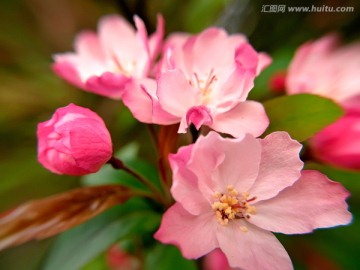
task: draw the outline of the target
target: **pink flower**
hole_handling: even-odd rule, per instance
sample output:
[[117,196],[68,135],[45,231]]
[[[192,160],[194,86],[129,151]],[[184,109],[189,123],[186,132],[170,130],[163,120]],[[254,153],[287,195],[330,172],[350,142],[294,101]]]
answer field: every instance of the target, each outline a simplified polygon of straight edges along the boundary
[[151,66],[159,50],[163,35],[163,20],[161,16],[158,16],[158,24],[156,33],[149,38],[148,37],[144,23],[138,16],[133,17],[137,28],[137,33],[133,28],[125,19],[116,15],[111,15],[101,19],[98,26],[98,34],[88,31],[83,32],[78,35],[75,41],[75,53],[66,53],[54,55],[54,59],[53,70],[62,78],[82,89],[101,95],[116,99],[120,99],[122,94],[123,88],[130,78],[145,78],[149,75]]
[[299,48],[289,67],[287,79],[287,94],[308,93],[317,94],[334,100],[345,109],[346,115],[333,124],[323,130],[314,137],[310,142],[310,147],[314,157],[321,161],[337,166],[353,169],[360,169],[360,138],[359,134],[360,106],[360,42],[341,47],[338,47],[338,39],[336,35],[328,35],[317,41],[306,43]]
[[131,91],[126,91],[122,99],[137,119],[143,122],[166,125],[180,123],[179,133],[184,133],[192,123],[197,129],[204,125],[218,131],[238,137],[245,133],[250,133],[256,136],[261,135],[268,125],[268,119],[262,105],[254,101],[245,101],[253,85],[255,77],[263,67],[270,63],[270,58],[263,54],[258,54],[246,41],[242,35],[228,35],[224,30],[217,28],[210,28],[194,36],[184,34],[172,36],[166,45],[157,80],[157,84],[153,81],[131,86]]
[[320,160],[326,163],[345,168],[360,170],[360,112],[353,111],[348,113],[337,121],[324,129],[313,137],[310,141],[310,145],[312,153],[316,159]]
[[231,267],[238,267],[242,269],[263,269],[280,270],[293,269],[290,259],[284,248],[270,231],[288,234],[310,233],[313,229],[347,224],[352,220],[345,201],[349,194],[341,185],[330,180],[324,175],[316,171],[301,171],[303,164],[299,158],[300,144],[292,139],[284,132],[276,132],[269,135],[264,139],[257,139],[248,134],[238,139],[225,139],[213,131],[208,136],[199,138],[195,144],[180,148],[178,153],[170,156],[170,162],[173,173],[173,183],[171,191],[176,203],[164,214],[161,225],[155,236],[156,240],[178,246],[185,257],[191,259],[198,258],[219,247],[226,256]]
[[203,269],[206,270],[230,270],[235,269],[230,267],[226,257],[224,253],[219,249],[215,249],[207,255],[205,256],[204,261],[204,265]]
[[41,164],[50,171],[58,174],[81,175],[97,172],[112,156],[112,144],[110,135],[102,119],[95,113],[88,109],[72,104],[67,106],[57,109],[51,119],[38,124],[37,132],[38,142],[38,159]]
[[360,67],[359,63],[360,53],[360,42],[341,47],[338,46],[338,37],[335,35],[328,35],[316,41],[306,43],[298,49],[289,67],[287,76],[286,85],[288,94],[307,93],[316,94],[330,98],[347,108],[360,107]]

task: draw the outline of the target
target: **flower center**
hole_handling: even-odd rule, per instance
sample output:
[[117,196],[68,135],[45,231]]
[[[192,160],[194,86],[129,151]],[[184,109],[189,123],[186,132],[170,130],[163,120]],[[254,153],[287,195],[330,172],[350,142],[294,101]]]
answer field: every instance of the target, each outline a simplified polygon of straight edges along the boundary
[[134,60],[132,61],[125,62],[125,64],[120,62],[120,60],[114,55],[112,55],[112,60],[114,68],[114,72],[123,74],[124,75],[128,77],[132,76],[133,74],[133,72],[136,66],[136,62]]
[[228,186],[226,193],[215,192],[214,196],[216,200],[212,205],[213,210],[215,211],[218,222],[222,225],[228,225],[229,220],[240,219],[249,219],[251,215],[256,214],[256,207],[251,205],[250,202],[256,201],[256,197],[248,198],[251,196],[246,192],[239,194],[238,191],[232,186]]
[[200,79],[197,73],[192,74],[194,75],[194,79],[189,81],[191,86],[192,85],[200,90],[203,97],[203,104],[206,105],[209,103],[210,98],[212,90],[212,85],[217,79],[216,75],[213,74],[215,70],[211,69],[210,73],[207,73],[205,74],[206,80]]

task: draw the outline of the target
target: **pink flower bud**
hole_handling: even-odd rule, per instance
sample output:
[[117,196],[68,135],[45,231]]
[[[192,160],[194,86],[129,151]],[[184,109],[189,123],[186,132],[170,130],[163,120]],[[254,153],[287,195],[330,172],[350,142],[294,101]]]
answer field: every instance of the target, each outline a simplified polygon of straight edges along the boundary
[[140,262],[138,258],[132,255],[121,249],[119,245],[116,244],[111,247],[110,247],[106,253],[106,261],[109,268],[109,269],[114,270],[139,270],[140,268]]
[[38,159],[41,164],[50,171],[58,174],[77,175],[83,175],[96,172],[112,157],[112,144],[110,135],[103,121],[97,114],[90,110],[70,103],[68,106],[57,109],[51,119],[38,124],[37,132],[38,140]]
[[310,142],[311,150],[316,159],[320,160],[323,162],[339,167],[350,169],[360,170],[360,112],[352,111],[349,112],[337,121],[324,129],[313,137]]

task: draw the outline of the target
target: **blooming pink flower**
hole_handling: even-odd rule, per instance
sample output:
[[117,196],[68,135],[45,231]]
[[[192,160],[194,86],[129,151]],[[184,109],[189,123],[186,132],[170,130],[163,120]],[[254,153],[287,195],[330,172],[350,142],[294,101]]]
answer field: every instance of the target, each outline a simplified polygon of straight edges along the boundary
[[329,164],[346,168],[360,170],[360,112],[353,111],[348,113],[341,118],[318,133],[310,140],[311,151],[315,158]]
[[88,31],[83,32],[78,35],[75,41],[75,53],[64,53],[54,55],[54,60],[53,69],[60,77],[77,86],[85,90],[101,95],[116,99],[120,99],[124,85],[128,82],[130,78],[146,78],[149,74],[151,66],[160,48],[164,30],[162,17],[158,15],[158,22],[157,31],[149,39],[143,21],[137,16],[134,17],[137,33],[133,28],[124,18],[112,14],[101,19],[98,26],[98,34]]
[[360,169],[360,144],[359,127],[358,123],[360,119],[359,113],[360,103],[360,66],[359,62],[360,54],[360,42],[338,48],[337,35],[329,35],[317,41],[306,43],[300,47],[290,65],[286,82],[288,94],[307,93],[317,94],[334,100],[345,109],[346,115],[333,124],[323,130],[310,141],[310,148],[314,155],[317,159],[330,164],[351,169]]
[[173,183],[171,191],[176,203],[164,214],[161,225],[155,236],[160,242],[177,245],[186,258],[198,258],[219,247],[226,256],[231,267],[238,267],[242,269],[264,269],[281,270],[292,269],[292,264],[285,249],[270,231],[288,234],[308,233],[317,228],[348,224],[351,219],[345,200],[349,194],[341,185],[330,180],[324,175],[316,171],[300,171],[303,164],[299,158],[300,144],[292,139],[284,132],[276,132],[269,135],[264,139],[257,139],[248,134],[238,139],[225,139],[216,133],[212,132],[205,137],[200,137],[195,144],[180,148],[178,153],[170,156],[170,162],[173,173]]
[[307,93],[316,94],[330,98],[341,104],[346,108],[360,107],[360,67],[359,63],[360,51],[360,42],[341,47],[338,46],[338,37],[335,35],[328,35],[316,41],[306,43],[298,49],[288,69],[286,84],[288,94]]
[[228,35],[224,30],[217,28],[210,28],[194,36],[184,34],[172,36],[166,46],[161,63],[157,80],[157,86],[154,81],[136,85],[131,85],[131,91],[125,91],[123,101],[133,113],[136,118],[143,122],[167,125],[171,124],[180,123],[179,132],[183,134],[192,123],[198,130],[203,124],[217,131],[230,134],[236,137],[248,132],[256,136],[261,135],[268,125],[268,119],[262,105],[254,101],[246,101],[249,92],[253,86],[254,79],[261,69],[270,63],[270,58],[264,54],[258,54],[246,41],[242,35]]
[[38,124],[37,132],[38,142],[38,160],[44,167],[53,172],[58,174],[81,175],[97,172],[112,156],[112,144],[110,135],[102,119],[95,113],[88,109],[72,104],[67,106],[57,109],[51,119]]

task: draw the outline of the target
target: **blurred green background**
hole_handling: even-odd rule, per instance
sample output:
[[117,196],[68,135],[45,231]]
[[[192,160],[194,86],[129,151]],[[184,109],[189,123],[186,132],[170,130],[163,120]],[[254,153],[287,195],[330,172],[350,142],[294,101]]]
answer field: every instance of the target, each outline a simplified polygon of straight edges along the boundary
[[[251,43],[257,50],[268,52],[274,59],[273,65],[264,72],[257,81],[252,97],[262,100],[272,96],[268,91],[268,81],[272,74],[286,68],[297,46],[310,39],[318,38],[326,33],[336,31],[341,33],[347,42],[360,37],[360,4],[359,0],[337,1],[299,1],[219,0],[128,0],[98,0],[0,0],[0,180],[0,212],[28,200],[48,196],[80,185],[79,178],[53,175],[38,164],[36,156],[36,123],[49,119],[54,110],[71,102],[90,108],[102,116],[110,129],[116,150],[134,140],[142,143],[141,156],[146,159],[153,158],[152,147],[147,145],[148,137],[147,130],[133,119],[128,111],[121,103],[87,93],[72,87],[55,76],[50,69],[51,55],[58,52],[71,51],[75,34],[84,29],[96,29],[96,23],[101,16],[112,13],[120,13],[130,19],[135,12],[144,19],[150,30],[154,29],[156,13],[163,13],[166,23],[166,32],[179,31],[198,32],[211,25],[218,25],[224,27],[230,32],[243,32],[248,36]],[[351,226],[328,230],[321,230],[307,236],[278,236],[284,244],[298,269],[360,269],[360,226],[356,217],[360,217],[360,180],[359,173],[337,170],[314,164],[307,166],[318,168],[328,173],[331,178],[341,182],[351,191],[350,206],[355,218]],[[52,241],[51,239],[39,242],[32,242],[19,247],[0,252],[0,269],[13,270],[23,270],[38,269]],[[354,7],[354,12],[346,13],[287,13],[261,13],[262,5],[321,6],[345,6]]]

